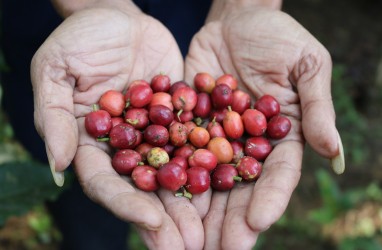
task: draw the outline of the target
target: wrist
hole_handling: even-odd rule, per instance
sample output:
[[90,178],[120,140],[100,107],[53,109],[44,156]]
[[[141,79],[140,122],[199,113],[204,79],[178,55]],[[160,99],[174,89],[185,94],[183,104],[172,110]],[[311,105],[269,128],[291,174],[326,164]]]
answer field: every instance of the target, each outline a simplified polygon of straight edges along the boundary
[[58,13],[64,18],[68,17],[74,13],[85,9],[97,7],[100,8],[116,8],[123,11],[136,12],[140,12],[139,8],[130,0],[51,0],[52,4]]
[[224,18],[233,13],[241,10],[245,10],[252,7],[267,8],[276,10],[280,10],[282,5],[283,0],[214,0],[211,7],[207,18],[207,22],[224,19]]

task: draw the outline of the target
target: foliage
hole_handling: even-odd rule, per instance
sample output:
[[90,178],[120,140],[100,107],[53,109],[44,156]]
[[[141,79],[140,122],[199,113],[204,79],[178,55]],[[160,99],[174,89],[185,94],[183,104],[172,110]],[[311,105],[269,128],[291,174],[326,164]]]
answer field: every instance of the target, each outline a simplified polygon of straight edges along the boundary
[[352,98],[352,92],[355,89],[354,82],[346,76],[346,67],[340,64],[336,64],[333,66],[332,81],[332,94],[334,102],[334,105],[337,116],[337,126],[341,135],[345,149],[346,158],[355,164],[362,164],[368,156],[368,147],[365,139],[369,129],[365,118],[357,111],[354,100]]
[[14,215],[21,215],[29,211],[33,207],[47,200],[51,200],[57,197],[62,190],[56,186],[52,180],[51,174],[49,168],[45,165],[33,161],[23,162],[14,161],[12,162],[7,162],[0,165],[0,191],[1,189],[0,198],[0,227],[4,224],[7,218]]
[[[0,111],[0,227],[2,227],[7,219],[11,216],[21,215],[27,212],[37,205],[42,203],[46,200],[51,200],[57,197],[65,188],[58,188],[54,183],[48,166],[35,161],[31,157],[19,143],[13,139],[13,130],[7,121],[4,113]],[[1,86],[0,88],[0,103],[1,101]],[[67,178],[67,183],[70,183],[70,178]]]
[[147,248],[140,237],[135,226],[134,225],[130,225],[129,232],[127,240],[128,249],[133,250],[147,250]]
[[363,202],[370,201],[382,202],[382,190],[376,182],[372,182],[365,187],[354,188],[341,192],[338,185],[332,177],[327,171],[321,169],[316,172],[317,183],[319,187],[321,200],[322,200],[322,206],[314,210],[310,211],[309,218],[315,222],[321,224],[326,224],[331,222],[343,213]]
[[44,244],[49,244],[53,242],[54,241],[61,241],[61,237],[62,237],[59,231],[55,228],[53,223],[52,218],[44,206],[38,205],[33,209],[31,213],[29,213],[27,219],[29,227],[35,232],[36,232],[38,242],[40,242]]
[[382,249],[382,247],[380,243],[377,240],[368,238],[353,238],[355,239],[350,238],[342,241],[338,249],[341,250],[361,250],[359,249],[366,250],[375,250]]

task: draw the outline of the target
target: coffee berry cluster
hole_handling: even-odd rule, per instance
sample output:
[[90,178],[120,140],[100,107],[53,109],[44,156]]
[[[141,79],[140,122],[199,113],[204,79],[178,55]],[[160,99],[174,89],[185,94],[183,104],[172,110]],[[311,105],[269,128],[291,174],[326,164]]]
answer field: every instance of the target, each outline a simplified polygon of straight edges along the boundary
[[193,194],[203,193],[211,187],[218,191],[226,191],[232,189],[237,181],[247,182],[256,181],[262,173],[262,164],[273,149],[270,139],[283,139],[291,129],[291,122],[287,117],[280,114],[280,104],[272,95],[264,95],[253,102],[249,94],[238,88],[238,81],[230,74],[225,74],[215,79],[209,73],[201,72],[195,75],[193,81],[194,88],[185,81],[172,82],[167,74],[159,74],[153,77],[150,82],[143,80],[136,80],[131,83],[126,91],[107,90],[93,106],[93,111],[85,116],[85,126],[87,133],[98,141],[105,141],[114,149],[111,163],[116,172],[122,175],[130,176],[136,187],[147,192],[155,191],[161,187],[175,192],[175,195],[191,198]]

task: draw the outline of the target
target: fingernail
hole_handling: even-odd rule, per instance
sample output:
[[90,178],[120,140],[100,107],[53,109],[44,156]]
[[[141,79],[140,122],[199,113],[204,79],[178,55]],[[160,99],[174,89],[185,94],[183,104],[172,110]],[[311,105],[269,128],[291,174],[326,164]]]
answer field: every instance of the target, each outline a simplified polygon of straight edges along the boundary
[[49,164],[50,168],[54,181],[57,186],[62,187],[64,183],[65,178],[64,173],[65,172],[56,172],[55,167],[55,161],[53,156],[49,148],[46,143],[46,150]]
[[137,225],[143,229],[151,231],[159,231],[160,229],[160,227],[153,227],[145,223],[137,223]]
[[342,174],[345,170],[345,162],[343,146],[342,141],[338,132],[337,131],[338,138],[338,142],[339,154],[333,158],[331,160],[331,166],[333,170],[336,174]]

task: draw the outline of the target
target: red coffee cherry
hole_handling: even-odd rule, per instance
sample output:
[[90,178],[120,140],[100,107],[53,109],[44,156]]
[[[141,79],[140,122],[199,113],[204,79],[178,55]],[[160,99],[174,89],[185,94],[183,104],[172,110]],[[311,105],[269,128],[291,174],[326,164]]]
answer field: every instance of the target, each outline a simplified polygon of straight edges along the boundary
[[200,167],[193,167],[186,170],[187,177],[187,181],[185,185],[186,190],[192,194],[199,194],[204,192],[208,190],[210,186],[210,175],[208,170],[204,168]]
[[250,156],[254,158],[259,161],[264,161],[271,152],[272,151],[272,147],[268,139],[267,139],[263,137],[252,137],[248,139],[247,140],[245,144],[244,151],[246,156]]
[[255,102],[254,107],[254,108],[258,110],[264,114],[267,120],[268,120],[272,117],[279,114],[280,112],[280,105],[276,99],[273,96],[269,95],[264,95],[261,97]]
[[266,118],[263,113],[255,109],[248,109],[244,111],[244,112],[241,116],[244,126],[246,132],[252,136],[260,136],[264,134],[267,128],[267,122]]
[[157,173],[156,169],[150,166],[144,165],[140,166],[137,166],[137,167],[133,169],[131,176],[134,183],[139,189],[148,192],[152,192],[158,190],[160,186],[158,182],[156,177]]
[[236,168],[238,172],[239,176],[240,176],[246,181],[254,181],[258,179],[262,171],[262,167],[261,163],[256,160],[255,158],[247,156],[242,157],[240,160],[236,165]]
[[241,181],[241,177],[238,176],[238,173],[236,169],[233,165],[229,164],[219,164],[215,169],[211,175],[211,186],[214,190],[221,191],[227,191],[231,190],[234,186],[236,181]]
[[164,74],[158,74],[152,78],[151,83],[150,85],[154,93],[159,92],[168,92],[171,86],[171,80],[169,76]]
[[129,149],[124,149],[122,150],[118,150],[114,155],[112,159],[112,165],[116,172],[123,175],[130,175],[135,167],[137,167],[140,162],[142,162],[142,156],[137,152],[133,150]]
[[112,128],[112,122],[110,114],[107,111],[103,110],[96,110],[87,114],[85,118],[85,128],[88,134],[95,138],[106,136]]
[[176,191],[186,184],[187,180],[187,174],[185,170],[182,167],[175,163],[172,163],[168,162],[160,167],[157,173],[157,179],[161,187],[172,191]]
[[269,121],[267,127],[267,133],[270,138],[275,139],[281,139],[285,137],[289,132],[291,128],[291,123],[289,119],[287,117],[279,115],[275,115],[277,116],[273,116]]

